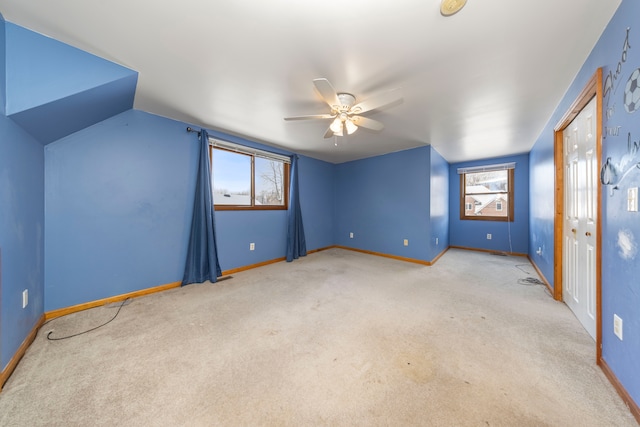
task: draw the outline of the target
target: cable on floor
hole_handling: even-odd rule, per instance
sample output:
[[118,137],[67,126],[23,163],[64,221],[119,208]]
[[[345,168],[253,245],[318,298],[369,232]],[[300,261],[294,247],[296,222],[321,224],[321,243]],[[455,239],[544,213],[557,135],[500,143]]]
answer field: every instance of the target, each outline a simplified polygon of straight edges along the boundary
[[522,285],[532,286],[537,285],[541,285],[546,286],[542,281],[536,278],[530,277],[526,277],[528,278],[518,279],[518,283]]
[[[102,307],[105,308],[120,308],[121,306],[125,306],[130,304],[133,300],[130,298],[126,298],[123,302],[118,304],[116,302],[103,305]],[[41,328],[53,321],[57,320],[62,317],[64,317],[67,315],[62,315],[64,316],[60,316],[49,319],[42,323]]]
[[[537,278],[533,277],[527,277],[525,278],[518,279],[517,283],[521,285],[530,286],[539,286],[537,285],[543,286],[545,291],[548,295],[553,297],[546,284],[542,281]],[[526,270],[522,267],[528,267],[531,265],[525,264],[514,265],[517,269],[530,276],[533,274]]]
[[532,265],[528,264],[519,264],[514,266],[516,267],[516,268],[528,275],[531,275],[532,273],[524,269],[523,267],[529,267]]
[[118,315],[123,306],[126,305],[130,298],[125,298],[120,305],[119,303],[118,309],[114,316],[106,322],[100,325],[84,331],[72,335],[56,338],[52,338],[51,335],[54,331],[50,331],[47,335],[47,339],[53,341],[68,339],[94,331],[108,324],[114,320]]

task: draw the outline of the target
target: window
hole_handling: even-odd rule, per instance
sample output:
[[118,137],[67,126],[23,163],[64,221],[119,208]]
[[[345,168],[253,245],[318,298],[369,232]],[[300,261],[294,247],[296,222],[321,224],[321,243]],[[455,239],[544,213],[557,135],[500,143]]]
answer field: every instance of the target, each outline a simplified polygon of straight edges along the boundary
[[460,214],[460,219],[503,221],[513,221],[514,217],[513,200],[514,191],[513,187],[515,163],[487,166],[483,167],[463,168],[457,169],[460,176],[461,209]]
[[288,208],[289,158],[287,157],[223,141],[211,140],[210,150],[211,162],[213,171],[212,176],[213,198],[215,210],[283,210]]

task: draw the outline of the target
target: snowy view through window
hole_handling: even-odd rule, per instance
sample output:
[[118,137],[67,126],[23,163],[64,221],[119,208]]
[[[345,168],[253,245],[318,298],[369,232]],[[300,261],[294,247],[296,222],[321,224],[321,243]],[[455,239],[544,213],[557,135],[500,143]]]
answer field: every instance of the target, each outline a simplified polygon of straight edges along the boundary
[[[285,166],[283,162],[220,149],[214,149],[212,157],[214,205],[239,206],[249,207],[254,206],[285,206]],[[252,204],[252,186],[255,199]]]
[[465,216],[506,217],[509,211],[507,208],[509,201],[509,175],[507,170],[485,172],[466,173],[464,178],[465,182]]

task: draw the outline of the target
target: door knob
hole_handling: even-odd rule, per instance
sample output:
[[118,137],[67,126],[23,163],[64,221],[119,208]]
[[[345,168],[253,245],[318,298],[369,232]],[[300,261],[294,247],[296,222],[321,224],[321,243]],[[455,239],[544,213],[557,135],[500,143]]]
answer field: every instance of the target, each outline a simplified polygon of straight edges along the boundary
[[577,231],[574,227],[573,229],[572,227],[571,232],[575,234]]
[[591,232],[588,232],[588,231],[584,234],[587,236],[591,236]]

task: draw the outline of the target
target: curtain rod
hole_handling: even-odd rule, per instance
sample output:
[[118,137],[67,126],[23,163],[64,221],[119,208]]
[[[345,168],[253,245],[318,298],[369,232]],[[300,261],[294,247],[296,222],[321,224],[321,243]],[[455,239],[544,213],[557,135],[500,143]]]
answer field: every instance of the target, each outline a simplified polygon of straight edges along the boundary
[[201,131],[196,130],[190,127],[187,127],[186,130],[188,132],[196,132],[200,137]]

